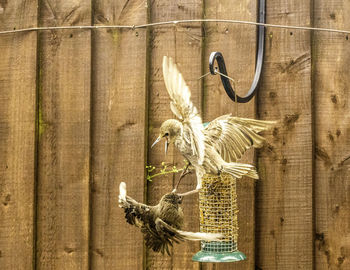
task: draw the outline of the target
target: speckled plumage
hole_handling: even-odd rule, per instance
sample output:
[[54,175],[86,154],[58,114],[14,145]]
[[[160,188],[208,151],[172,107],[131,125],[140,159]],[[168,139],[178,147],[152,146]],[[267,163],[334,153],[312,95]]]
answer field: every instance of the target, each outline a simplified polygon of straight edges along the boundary
[[240,178],[245,175],[258,180],[258,176],[254,165],[238,163],[236,161],[241,158],[245,151],[251,147],[261,147],[265,139],[258,134],[258,132],[271,128],[276,122],[234,117],[230,115],[225,115],[217,118],[204,127],[201,119],[196,108],[192,103],[190,99],[191,93],[176,65],[171,58],[164,56],[163,61],[163,73],[165,84],[171,100],[170,107],[173,113],[177,116],[179,120],[174,119],[170,119],[163,122],[160,128],[160,133],[156,143],[162,138],[166,138],[166,150],[168,145],[173,143],[175,146],[196,170],[198,184],[197,189],[201,188],[201,178],[205,173],[214,174],[219,174],[223,172],[231,174],[234,178]]
[[173,246],[173,242],[179,243],[179,241],[190,240],[194,240],[219,241],[223,236],[219,234],[197,233],[181,231],[181,227],[183,226],[183,212],[181,207],[182,197],[174,193],[165,194],[161,199],[157,205],[153,206],[146,205],[138,202],[126,195],[126,184],[122,181],[119,188],[120,189],[119,198],[119,206],[124,209],[126,221],[130,224],[140,228],[142,233],[144,234],[146,246],[156,252],[166,253],[170,255],[169,246]]

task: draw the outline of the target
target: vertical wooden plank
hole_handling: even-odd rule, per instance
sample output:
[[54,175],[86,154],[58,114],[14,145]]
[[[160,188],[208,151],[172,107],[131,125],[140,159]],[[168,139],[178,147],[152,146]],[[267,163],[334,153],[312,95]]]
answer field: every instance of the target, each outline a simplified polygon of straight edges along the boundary
[[[39,37],[40,41],[39,114],[38,185],[37,234],[37,269],[88,269],[89,205],[89,184],[90,112],[90,30],[62,30],[42,32]],[[91,20],[91,12],[90,1],[77,0],[73,1],[56,1],[49,0],[41,2],[40,13],[40,25],[50,26],[73,25],[89,25]]]
[[[162,71],[162,60],[164,55],[173,57],[177,63],[179,68],[191,90],[192,94],[191,99],[200,111],[201,105],[201,90],[198,84],[198,79],[201,75],[201,47],[202,41],[200,24],[194,24],[184,25],[182,24],[177,26],[164,26],[154,27],[151,32],[151,53],[150,74],[149,83],[150,87],[149,108],[149,145],[155,140],[159,133],[159,128],[162,122],[171,118],[175,118],[170,109],[170,99],[165,87]],[[199,242],[186,242],[174,247],[170,257],[148,251],[147,256],[147,265],[148,269],[198,269],[200,264],[192,262],[192,257],[199,249]],[[202,1],[196,0],[184,0],[172,2],[161,0],[159,1],[153,1],[151,7],[151,21],[154,22],[170,20],[191,19],[201,18],[202,14]],[[149,163],[157,167],[161,167],[162,161],[179,167],[183,166],[183,158],[179,152],[171,146],[167,156],[164,154],[164,141],[155,147],[149,150]],[[179,175],[174,176],[170,175],[164,177],[154,178],[153,182],[148,183],[148,204],[156,204],[162,196],[173,189],[173,183],[177,181]],[[184,230],[199,231],[198,214],[198,196],[194,195],[185,198],[182,205],[185,216]],[[194,175],[184,178],[179,188],[179,192],[191,190],[195,188],[196,184],[196,180]]]
[[[256,27],[250,27],[239,25],[219,23],[207,23],[204,28],[205,38],[204,73],[208,72],[208,61],[210,53],[217,50],[223,54],[228,72],[231,77],[235,79],[236,88],[239,95],[244,96],[249,89],[252,82],[255,70],[256,40]],[[254,269],[255,255],[254,218],[255,220],[254,201],[255,203],[254,192],[255,180],[245,178],[237,181],[237,197],[239,211],[238,216],[239,230],[238,249],[246,254],[248,260],[232,263],[224,263],[213,264],[203,263],[203,269]],[[238,104],[231,101],[227,95],[224,89],[219,76],[215,76],[209,75],[205,80],[203,109],[205,122],[210,121],[219,116],[230,113],[235,116],[252,118],[256,118],[255,98],[248,103],[242,104]],[[255,21],[257,17],[257,5],[256,1],[249,0],[239,1],[217,1],[205,1],[205,17],[221,19],[234,18],[238,20],[242,20]],[[254,151],[250,150],[240,162],[254,163]]]
[[[140,202],[144,201],[146,153],[147,83],[146,75],[147,71],[147,29],[127,30],[101,30],[93,31],[92,78],[93,82],[92,127],[92,173],[93,181],[92,204],[92,226],[91,230],[92,242],[91,265],[92,269],[143,269],[143,238],[140,230],[129,225],[125,222],[124,213],[118,206],[119,182],[126,181],[128,194]],[[94,5],[94,25],[112,24],[131,25],[143,24],[147,22],[147,4],[144,0],[132,1],[97,0]]]
[[[311,69],[310,32],[267,28],[266,40],[266,54],[263,72],[263,83],[259,93],[258,106],[258,111],[262,119],[276,119],[281,121],[280,126],[274,130],[268,138],[271,144],[262,151],[258,163],[261,180],[257,183],[256,222],[256,238],[257,266],[261,269],[313,269],[313,248],[312,241],[313,237],[312,192],[312,142]],[[267,23],[291,25],[310,25],[310,1],[297,2],[289,1],[270,1],[267,7]]]
[[[349,156],[350,142],[349,116],[350,84],[349,72],[350,52],[349,35],[315,32],[313,36],[313,77],[315,93],[314,97],[315,119],[315,138],[316,142],[315,149],[315,217],[316,221],[315,248],[315,269],[350,269],[350,178],[349,174],[350,164]],[[314,27],[324,27],[338,29],[349,29],[350,21],[349,15],[350,9],[350,1],[332,1],[316,0],[314,4]]]
[[[35,131],[36,70],[36,60],[37,34],[31,33],[0,35],[0,50],[2,55],[0,65],[0,197],[0,264],[2,269],[33,269],[34,229],[34,210]],[[37,1],[19,1],[0,1],[0,31],[36,26],[37,18]]]

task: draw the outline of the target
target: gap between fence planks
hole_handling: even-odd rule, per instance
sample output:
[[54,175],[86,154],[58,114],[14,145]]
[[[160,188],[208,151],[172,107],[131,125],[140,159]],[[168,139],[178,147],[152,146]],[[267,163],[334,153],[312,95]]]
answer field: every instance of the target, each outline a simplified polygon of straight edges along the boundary
[[[35,146],[36,142],[35,138],[36,76],[36,55],[37,33],[15,35],[14,33],[0,38],[1,59],[0,64],[0,196],[0,264],[2,269],[34,269],[33,251],[35,247],[35,230],[34,226],[35,212]],[[0,5],[2,9],[0,16],[0,30],[8,30],[14,27],[21,28],[36,26],[37,10],[37,1],[32,1],[24,7],[25,0],[3,1]]]

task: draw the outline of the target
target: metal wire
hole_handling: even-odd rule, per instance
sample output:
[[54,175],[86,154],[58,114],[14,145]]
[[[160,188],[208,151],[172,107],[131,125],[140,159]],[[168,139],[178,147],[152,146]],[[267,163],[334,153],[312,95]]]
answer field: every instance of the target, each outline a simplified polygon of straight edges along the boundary
[[337,33],[350,34],[350,30],[343,30],[326,28],[322,28],[302,26],[283,25],[263,23],[248,21],[237,20],[219,19],[189,19],[187,20],[175,20],[160,22],[136,25],[107,25],[85,26],[63,26],[41,27],[35,27],[2,31],[0,31],[0,35],[3,34],[15,33],[37,31],[58,30],[63,29],[114,29],[119,28],[135,30],[135,29],[144,28],[155,26],[180,24],[202,22],[207,22],[224,23],[228,23],[248,25],[261,26],[277,28],[290,29],[302,30],[319,31],[332,32]]
[[235,84],[235,80],[227,75],[224,74],[216,70],[214,72],[229,79],[230,80]]
[[199,80],[211,74],[212,73],[208,72],[204,74],[197,79]]

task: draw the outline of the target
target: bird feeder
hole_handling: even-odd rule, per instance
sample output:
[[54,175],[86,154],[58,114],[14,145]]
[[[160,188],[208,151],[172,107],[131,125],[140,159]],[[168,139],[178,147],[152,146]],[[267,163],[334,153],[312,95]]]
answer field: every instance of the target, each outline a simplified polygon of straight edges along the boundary
[[236,179],[228,174],[212,175],[206,174],[202,179],[202,187],[199,193],[200,227],[200,232],[207,233],[219,233],[224,235],[224,239],[221,241],[201,241],[201,251],[194,255],[192,259],[199,262],[232,262],[246,259],[245,254],[239,251],[237,246],[238,232],[238,221],[237,216],[238,210],[237,208]]

